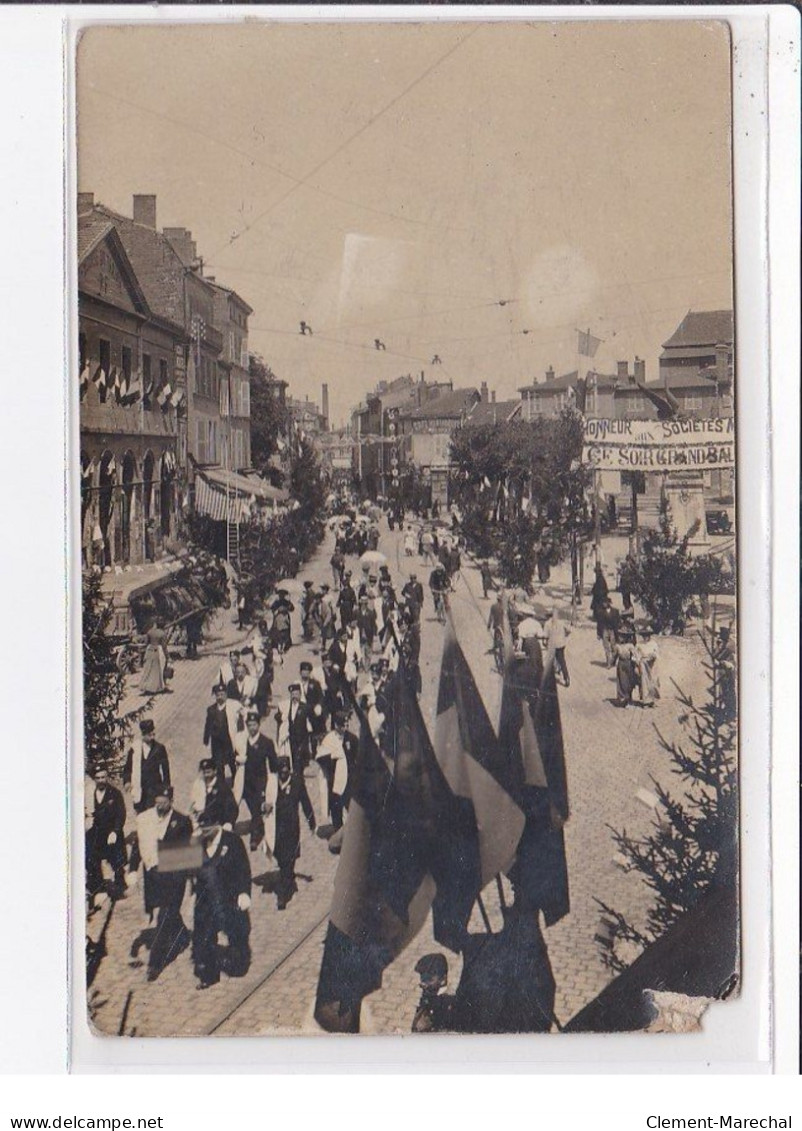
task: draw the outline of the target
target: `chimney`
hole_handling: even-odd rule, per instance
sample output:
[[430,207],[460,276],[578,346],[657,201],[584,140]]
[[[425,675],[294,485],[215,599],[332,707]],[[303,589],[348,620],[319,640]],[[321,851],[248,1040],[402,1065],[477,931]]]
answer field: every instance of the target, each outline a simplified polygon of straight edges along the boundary
[[133,199],[133,221],[156,231],[157,226],[156,221],[156,195],[152,194],[134,194]]
[[327,383],[322,383],[321,408],[321,414],[324,419],[324,428],[328,431],[329,425],[329,392]]
[[716,381],[720,388],[729,383],[729,346],[725,343],[717,343],[715,347],[715,357]]
[[197,259],[196,243],[192,240],[190,231],[182,227],[163,228],[163,234],[169,241],[174,250],[186,267],[191,267]]
[[634,381],[644,384],[646,380],[646,375],[645,360],[636,356],[634,363]]
[[93,192],[79,192],[77,195],[77,209],[79,214],[92,210],[94,206],[94,196]]
[[491,403],[494,404],[496,403],[496,392],[494,389],[491,393]]
[[550,365],[546,372],[546,382],[550,382],[554,380],[555,376],[555,372],[554,367]]
[[628,361],[617,361],[617,377],[619,381],[627,381],[629,377],[629,370]]
[[488,403],[489,398],[488,391],[488,387],[486,381],[482,381],[480,390],[481,394],[481,403]]

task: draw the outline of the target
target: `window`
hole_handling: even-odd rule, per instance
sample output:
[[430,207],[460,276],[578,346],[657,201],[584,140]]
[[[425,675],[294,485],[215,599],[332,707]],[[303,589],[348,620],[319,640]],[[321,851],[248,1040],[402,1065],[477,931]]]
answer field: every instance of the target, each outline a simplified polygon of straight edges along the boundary
[[208,421],[208,454],[209,462],[213,463],[217,461],[217,431],[216,422]]
[[242,368],[247,369],[249,368],[249,362],[247,338],[243,338],[240,343],[240,364]]
[[168,382],[168,365],[166,359],[159,359],[159,379],[160,387],[162,387]]
[[121,352],[121,360],[123,376],[128,387],[130,384],[132,368],[132,350],[128,346],[123,346]]
[[79,372],[82,372],[87,360],[87,339],[85,333],[79,333]]
[[241,410],[240,415],[244,417],[250,417],[250,386],[249,381],[244,380],[240,382],[241,406]]
[[100,386],[99,392],[100,402],[106,402],[108,380],[111,367],[111,344],[108,340],[100,338],[99,341],[99,363],[102,370],[105,375],[105,383]]
[[229,392],[228,383],[224,381],[220,385],[219,409],[221,417],[228,417],[230,408],[229,401]]
[[207,458],[206,423],[203,419],[198,419],[196,425],[196,431],[197,441],[196,446],[197,452],[196,457],[199,463],[203,464],[209,462]]

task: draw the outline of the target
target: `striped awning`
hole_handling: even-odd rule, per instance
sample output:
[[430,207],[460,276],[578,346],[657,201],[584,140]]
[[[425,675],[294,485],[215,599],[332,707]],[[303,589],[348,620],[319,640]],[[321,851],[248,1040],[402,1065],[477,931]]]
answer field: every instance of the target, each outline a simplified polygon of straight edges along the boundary
[[216,521],[226,521],[228,516],[228,502],[225,492],[213,486],[209,482],[199,475],[195,481],[195,510],[197,514],[208,516]]

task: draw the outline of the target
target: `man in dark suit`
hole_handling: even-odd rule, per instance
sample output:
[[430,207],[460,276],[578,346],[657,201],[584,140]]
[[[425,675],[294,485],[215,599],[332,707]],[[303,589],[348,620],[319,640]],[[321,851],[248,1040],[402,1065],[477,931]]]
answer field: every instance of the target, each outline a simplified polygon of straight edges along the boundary
[[240,658],[236,664],[234,677],[227,684],[226,691],[229,699],[237,701],[246,706],[250,705],[257,692],[257,682],[254,677],[249,675],[244,661]]
[[166,749],[155,737],[155,725],[151,719],[142,719],[139,725],[141,734],[129,750],[123,773],[123,783],[130,788],[134,811],[139,814],[154,806],[158,790],[171,784],[169,760]]
[[294,772],[298,775],[300,783],[300,799],[302,808],[311,831],[315,831],[316,826],[314,811],[304,780],[304,771],[310,759],[310,738],[311,730],[307,708],[301,700],[301,683],[294,683],[289,686],[290,699],[281,703],[276,713],[279,752],[282,756],[288,749]]
[[131,870],[135,873],[141,858],[144,878],[143,884],[145,910],[152,922],[154,913],[158,912],[148,963],[148,981],[154,981],[168,964],[189,944],[189,934],[181,916],[181,907],[186,887],[187,871],[164,870],[165,849],[189,844],[192,834],[192,824],[189,818],[173,809],[173,788],[165,785],[158,793],[154,807],[142,814],[137,823],[137,839],[131,862]]
[[110,864],[114,873],[114,891],[117,896],[125,892],[125,869],[127,854],[124,837],[126,806],[121,792],[110,784],[107,767],[99,764],[94,770],[93,779],[87,786],[85,792],[85,857],[87,894],[93,899],[103,887],[102,864],[104,860]]
[[237,764],[243,768],[243,792],[242,797],[250,812],[250,848],[253,852],[264,839],[265,830],[264,821],[265,795],[269,773],[277,772],[277,758],[274,743],[260,731],[260,717],[257,711],[250,711],[246,717],[246,730],[237,743]]
[[352,622],[355,615],[357,600],[356,593],[351,583],[351,573],[347,571],[344,575],[344,580],[338,598],[338,605],[342,626],[346,627]]
[[[224,830],[217,824],[204,819],[199,832],[203,843],[203,863],[195,879],[195,904],[192,952],[194,969],[200,990],[219,983],[221,970],[231,977],[242,977],[247,974],[250,964],[250,932],[251,872],[247,854],[241,840],[235,833]],[[226,949],[219,946],[219,934],[225,935],[228,941]]]
[[326,725],[327,721],[325,695],[323,688],[318,680],[312,677],[312,663],[305,661],[299,665],[301,696],[301,703],[305,705],[309,723],[311,756],[314,757],[317,746],[326,732]]
[[299,819],[300,785],[299,776],[293,772],[290,759],[284,757],[278,759],[278,765],[275,807],[275,841],[272,847],[274,857],[279,869],[280,876],[277,892],[277,910],[283,911],[297,890],[295,875],[295,864],[300,854],[300,823]]
[[190,813],[194,823],[198,827],[204,822],[213,822],[227,829],[233,829],[236,823],[239,807],[231,789],[217,771],[215,764],[211,758],[204,758],[199,762],[200,776],[193,785],[191,794]]
[[237,733],[239,703],[228,699],[227,686],[219,682],[212,689],[216,702],[207,708],[203,739],[204,746],[209,746],[212,759],[221,778],[228,776],[233,777],[235,759],[234,744]]

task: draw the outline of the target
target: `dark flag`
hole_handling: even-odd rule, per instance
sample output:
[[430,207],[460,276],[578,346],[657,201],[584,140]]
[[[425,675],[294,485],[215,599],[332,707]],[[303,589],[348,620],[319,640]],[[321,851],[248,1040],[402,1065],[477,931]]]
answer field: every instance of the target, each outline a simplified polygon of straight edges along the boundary
[[345,826],[315,1004],[315,1020],[329,1032],[359,1032],[361,1000],[380,987],[384,969],[416,935],[427,918],[434,893],[434,883],[428,874],[425,856],[426,843],[413,834],[420,831],[420,819],[407,825],[412,797],[404,797],[405,789],[414,793],[414,779],[409,787],[404,784],[405,775],[413,777],[405,752],[399,751],[394,767],[379,749],[361,712],[357,710],[360,732],[352,795]]
[[439,842],[438,890],[433,909],[435,938],[444,945],[460,948],[475,898],[489,881],[512,865],[525,823],[523,811],[515,799],[519,786],[514,764],[500,745],[450,620],[446,629],[435,729],[434,747],[438,765],[454,798],[448,823]]
[[667,385],[661,389],[651,388],[636,380],[635,385],[656,408],[659,420],[679,419],[683,417],[681,406]]
[[515,657],[509,644],[506,648],[499,735],[499,742],[506,755],[519,766],[519,795],[527,822],[509,876],[515,887],[517,906],[542,910],[548,925],[556,924],[569,910],[568,876],[562,828],[569,815],[563,740],[553,656],[548,656],[545,664],[539,640],[530,637],[524,642],[525,656],[522,660]]
[[472,935],[464,953],[462,975],[455,995],[452,1017],[454,1030],[472,1033],[503,1033],[550,1032],[554,1019],[555,984],[537,913],[514,908],[506,914],[504,928],[497,934]]

